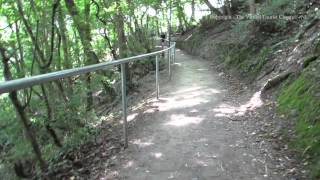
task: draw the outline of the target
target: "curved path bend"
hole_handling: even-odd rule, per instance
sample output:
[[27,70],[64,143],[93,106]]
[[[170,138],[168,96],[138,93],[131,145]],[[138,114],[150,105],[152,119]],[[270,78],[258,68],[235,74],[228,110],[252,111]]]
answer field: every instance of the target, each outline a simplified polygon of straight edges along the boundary
[[113,168],[114,179],[143,180],[163,180],[168,179],[191,180],[210,180],[214,179],[223,180],[243,179],[247,180],[260,179],[280,179],[277,177],[273,177],[270,173],[264,157],[260,153],[258,148],[254,148],[248,138],[242,122],[230,120],[230,116],[239,115],[248,107],[235,107],[226,102],[228,91],[219,74],[212,69],[209,61],[187,55],[183,51],[177,50],[176,57],[176,62],[173,68],[172,80],[168,83],[162,83],[160,97],[159,101],[150,102],[148,106],[142,115],[138,117],[136,124],[130,131],[129,138],[130,143],[129,148],[122,152],[117,157],[117,161]]

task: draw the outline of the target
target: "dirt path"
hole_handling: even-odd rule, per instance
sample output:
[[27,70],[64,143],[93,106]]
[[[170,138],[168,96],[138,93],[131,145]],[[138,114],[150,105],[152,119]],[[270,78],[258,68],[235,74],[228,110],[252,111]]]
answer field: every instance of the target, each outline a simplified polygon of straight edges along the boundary
[[112,172],[107,174],[103,179],[111,179],[150,180],[175,179],[183,180],[230,179],[282,179],[270,172],[271,165],[267,164],[265,156],[261,155],[260,150],[249,141],[248,135],[243,126],[243,122],[233,118],[240,118],[245,113],[261,102],[255,96],[247,104],[236,106],[232,105],[229,97],[230,91],[221,81],[218,73],[212,69],[209,62],[201,59],[189,56],[178,50],[176,64],[174,65],[172,78],[171,82],[161,86],[161,97],[159,101],[154,101],[149,103],[143,114],[137,117],[134,127],[130,129],[130,141],[129,148],[119,154],[113,158],[114,167]]

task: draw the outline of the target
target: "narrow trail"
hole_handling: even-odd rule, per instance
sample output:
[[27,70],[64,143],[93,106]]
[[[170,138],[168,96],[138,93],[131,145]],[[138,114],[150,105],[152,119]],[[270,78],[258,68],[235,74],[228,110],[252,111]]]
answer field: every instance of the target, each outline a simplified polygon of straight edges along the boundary
[[240,179],[282,179],[273,175],[268,168],[264,158],[261,154],[258,149],[252,146],[246,135],[242,121],[233,121],[228,118],[231,114],[241,114],[243,108],[233,108],[224,101],[228,95],[227,85],[222,83],[219,79],[219,74],[212,69],[209,61],[204,60],[187,55],[183,51],[177,50],[176,62],[173,69],[172,81],[161,86],[160,100],[151,102],[141,117],[135,121],[138,123],[130,130],[129,139],[130,143],[129,148],[119,154],[115,158],[117,162],[112,169],[113,171],[106,179],[113,177],[113,179],[146,180],[152,180],[175,179],[183,180]]

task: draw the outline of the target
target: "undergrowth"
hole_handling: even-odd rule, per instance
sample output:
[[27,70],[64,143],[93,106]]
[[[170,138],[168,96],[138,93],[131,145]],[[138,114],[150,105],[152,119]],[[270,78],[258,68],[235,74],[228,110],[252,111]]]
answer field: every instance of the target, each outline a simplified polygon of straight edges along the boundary
[[279,108],[278,106],[279,113],[283,113],[288,114],[289,118],[293,118],[289,116],[297,116],[297,120],[295,130],[296,136],[291,143],[292,147],[299,151],[303,159],[309,162],[312,175],[316,178],[320,178],[320,107],[320,96],[319,92],[320,86],[320,75],[313,71],[320,66],[318,62],[317,67],[313,66],[306,68],[300,77],[296,80],[290,84],[284,86],[278,98]]
[[220,60],[221,59],[227,68],[236,68],[238,72],[239,71],[242,76],[247,78],[248,80],[253,81],[255,78],[260,72],[263,67],[266,63],[270,54],[271,54],[272,50],[271,48],[267,47],[265,47],[259,50],[256,50],[252,48],[248,47],[242,47],[239,45],[228,45],[225,47],[221,48]]

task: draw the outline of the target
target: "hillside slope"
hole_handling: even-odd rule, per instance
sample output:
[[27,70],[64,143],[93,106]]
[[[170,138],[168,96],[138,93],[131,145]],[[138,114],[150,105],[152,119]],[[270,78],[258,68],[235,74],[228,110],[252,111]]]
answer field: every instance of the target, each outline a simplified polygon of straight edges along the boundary
[[[310,174],[316,178],[320,177],[320,80],[320,34],[319,5],[315,4],[311,7],[298,9],[298,14],[302,14],[301,18],[297,18],[291,21],[279,20],[241,20],[235,19],[226,21],[216,20],[212,17],[208,16],[202,20],[200,26],[187,32],[178,39],[178,46],[193,55],[200,56],[211,61],[219,67],[239,77],[252,86],[253,89],[260,90],[266,101],[271,101],[274,106],[273,112],[277,120],[283,121],[279,134],[276,138],[283,145],[288,139],[290,151],[295,153],[304,165],[311,170]],[[286,6],[277,7],[275,4],[272,10],[281,10],[285,11]],[[276,122],[270,119],[265,121]],[[290,4],[286,4],[288,9]],[[285,140],[281,139],[285,136]]]

